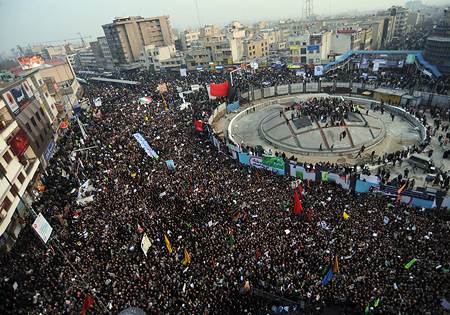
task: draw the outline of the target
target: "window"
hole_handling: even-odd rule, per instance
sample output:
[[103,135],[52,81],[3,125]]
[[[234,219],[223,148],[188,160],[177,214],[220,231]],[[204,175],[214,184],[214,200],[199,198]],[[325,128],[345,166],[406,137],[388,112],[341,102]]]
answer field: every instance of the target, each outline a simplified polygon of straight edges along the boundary
[[301,48],[301,54],[306,54],[306,48]]
[[19,181],[22,185],[25,180],[25,176],[21,173],[23,172],[20,172],[18,178]]
[[18,189],[16,185],[17,184],[13,184],[13,185],[10,190],[11,194],[15,197],[17,196]]
[[31,121],[34,127],[38,126],[37,125],[36,121],[35,121],[34,117],[31,117]]
[[10,208],[12,204],[8,197],[5,197],[4,201],[3,202],[2,208],[1,209],[6,211],[7,213]]
[[12,160],[12,157],[8,151],[6,151],[4,155],[3,156],[3,157],[5,160],[8,165]]
[[41,118],[38,111],[35,113],[35,114],[38,121],[41,121]]
[[45,142],[44,141],[44,140],[41,134],[39,134],[40,140],[41,138],[41,143]]
[[39,108],[42,116],[44,117],[45,116],[44,111],[42,107]]
[[4,179],[3,178],[6,173],[6,170],[0,162],[0,179]]
[[37,149],[40,149],[40,145],[39,145],[38,141],[35,141],[35,142]]

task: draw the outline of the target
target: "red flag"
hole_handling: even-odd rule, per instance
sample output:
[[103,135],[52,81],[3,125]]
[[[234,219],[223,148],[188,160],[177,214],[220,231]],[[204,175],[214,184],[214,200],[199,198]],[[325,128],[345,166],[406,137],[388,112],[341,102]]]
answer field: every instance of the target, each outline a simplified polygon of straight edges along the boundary
[[311,208],[308,215],[308,224],[310,222],[311,214],[312,208]]
[[75,211],[73,211],[74,215],[78,217],[80,217],[79,213],[78,215]]
[[86,295],[85,302],[84,300],[83,307],[83,315],[85,315],[88,309],[94,302],[94,300],[93,299],[88,296],[90,295]]
[[214,259],[212,259],[213,265],[213,267],[216,267],[216,262],[215,264]]
[[202,191],[202,189],[200,185],[199,184],[199,189],[201,193]]
[[301,185],[299,184],[298,186],[300,194],[304,193],[303,192],[303,189]]
[[202,121],[195,121],[195,124],[198,131],[202,131],[202,127],[203,123]]
[[261,255],[259,251],[257,249],[256,253],[256,257],[258,260]]
[[294,213],[297,214],[299,214],[300,213],[302,208],[301,207],[300,201],[298,195],[297,191],[295,191],[294,209]]
[[190,194],[192,195],[193,191],[192,187],[190,188],[191,192]]
[[228,85],[228,81],[225,82],[221,84],[215,84],[211,83],[210,86],[210,92],[211,96],[220,97],[222,97],[228,95],[228,91],[229,87]]
[[257,178],[259,181],[259,173],[257,171]]

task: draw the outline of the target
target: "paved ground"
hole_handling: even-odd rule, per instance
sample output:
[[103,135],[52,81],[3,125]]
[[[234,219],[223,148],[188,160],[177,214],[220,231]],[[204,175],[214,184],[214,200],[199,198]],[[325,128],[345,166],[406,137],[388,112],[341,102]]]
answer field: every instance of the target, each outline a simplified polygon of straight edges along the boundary
[[[339,134],[344,127],[333,127],[325,128],[325,123],[320,123],[323,133],[323,137],[316,122],[312,122],[311,126],[297,129],[291,121],[288,128],[283,117],[279,118],[279,109],[289,104],[281,104],[268,107],[244,117],[235,125],[235,132],[233,136],[239,141],[243,140],[246,145],[254,147],[260,144],[266,151],[284,151],[288,157],[294,155],[301,162],[315,163],[319,161],[352,165],[356,164],[360,165],[370,161],[370,152],[375,151],[375,160],[384,153],[389,153],[404,149],[411,145],[420,143],[419,135],[412,125],[399,117],[395,117],[393,122],[388,112],[381,115],[380,111],[374,112],[370,110],[368,118],[365,114],[365,108],[363,111],[375,137],[385,129],[386,137],[379,143],[365,150],[362,158],[355,159],[356,152],[363,143],[371,143],[373,138],[368,129],[362,122],[350,122],[349,131],[354,146],[349,141],[350,137],[346,137],[343,141],[339,141]],[[439,130],[425,151],[434,150],[432,158],[441,164],[444,171],[448,171],[450,166],[450,160],[442,158],[444,151],[450,149],[450,147],[440,147],[437,138],[443,132]],[[244,106],[235,111],[221,118],[215,125],[216,132],[222,137],[226,134],[226,130],[231,119],[239,112],[249,106]],[[387,167],[391,173],[391,179],[404,171],[408,167],[411,171],[412,167],[406,160],[400,168],[397,162],[396,167],[389,163]],[[410,172],[410,178],[415,178],[416,186],[425,186],[425,175],[421,169],[415,173]],[[327,150],[324,144],[323,151],[319,152],[320,143],[324,143],[324,137],[330,147],[334,143],[334,151]],[[310,153],[302,154],[286,148],[288,147],[299,148],[299,146]],[[263,133],[258,131],[261,126],[269,137],[270,143],[263,138]],[[377,172],[378,165],[370,165],[373,174]],[[433,123],[428,111],[427,121]],[[297,138],[298,142],[294,141],[293,132]],[[269,101],[266,99],[258,101],[261,103]],[[312,95],[304,95],[305,100]],[[439,189],[438,185],[433,187],[435,189]],[[289,111],[287,117],[291,117]],[[256,102],[251,105],[259,104]]]

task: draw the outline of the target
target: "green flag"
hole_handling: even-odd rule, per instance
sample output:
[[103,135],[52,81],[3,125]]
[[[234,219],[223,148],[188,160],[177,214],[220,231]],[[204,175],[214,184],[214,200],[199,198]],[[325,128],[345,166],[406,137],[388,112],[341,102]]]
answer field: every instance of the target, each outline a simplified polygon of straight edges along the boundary
[[368,305],[365,310],[366,315],[369,311],[370,309],[370,303],[368,303]]
[[78,140],[75,140],[76,144],[77,147],[78,145]]
[[265,218],[267,219],[267,215],[265,211],[263,213]]
[[111,248],[110,252],[111,254],[111,258],[113,258],[113,250]]
[[321,278],[325,276],[325,274],[327,274],[332,265],[332,262],[331,262],[325,267],[326,268],[322,270],[319,276]]
[[234,244],[234,238],[231,231],[229,231],[230,239],[230,246],[233,246]]
[[380,299],[381,298],[378,298],[375,303],[374,306],[375,307],[377,307],[379,303]]
[[405,269],[409,269],[412,265],[412,264],[418,259],[414,258],[406,265],[405,264]]

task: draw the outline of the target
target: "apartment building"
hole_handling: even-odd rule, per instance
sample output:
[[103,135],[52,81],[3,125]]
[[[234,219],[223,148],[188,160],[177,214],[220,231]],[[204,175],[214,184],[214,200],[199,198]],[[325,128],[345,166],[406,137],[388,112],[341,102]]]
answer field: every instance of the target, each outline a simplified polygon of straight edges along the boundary
[[115,19],[112,23],[102,25],[109,48],[111,53],[114,66],[126,70],[134,69],[139,67],[141,47],[146,45],[165,46],[174,44],[174,40],[169,20],[169,16],[162,16],[150,18],[144,18],[140,16],[132,16]]
[[245,41],[243,43],[243,52],[247,59],[251,60],[256,58],[265,57],[269,55],[269,49],[268,40],[266,39],[255,39],[257,40],[253,40]]

